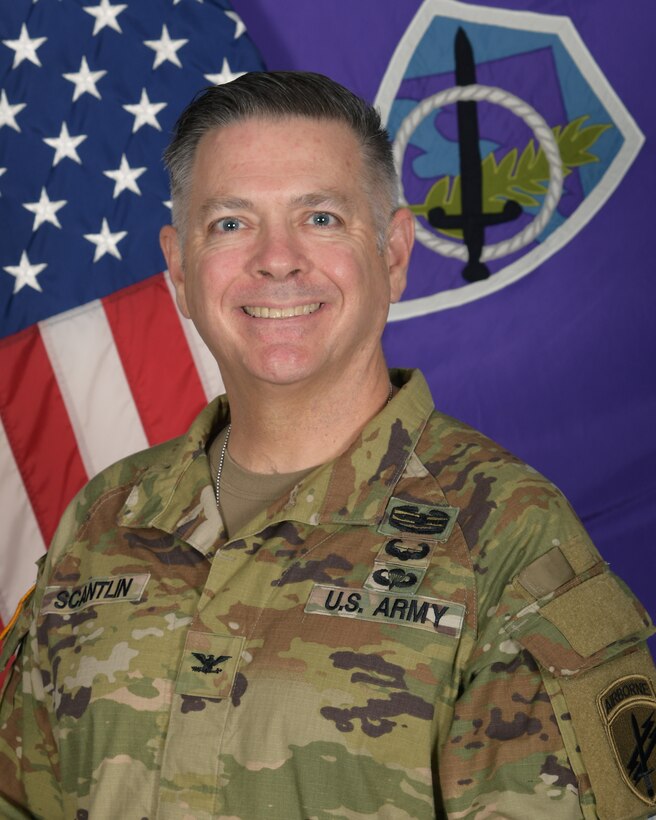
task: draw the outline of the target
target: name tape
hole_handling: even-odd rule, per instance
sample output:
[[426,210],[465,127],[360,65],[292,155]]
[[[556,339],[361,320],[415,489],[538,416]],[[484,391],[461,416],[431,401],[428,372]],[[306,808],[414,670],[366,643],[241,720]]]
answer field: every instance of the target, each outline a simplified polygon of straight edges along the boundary
[[74,586],[47,586],[45,592],[41,607],[41,613],[62,613],[81,610],[93,605],[105,604],[140,600],[146,585],[150,577],[149,573],[126,575],[102,578],[92,578],[82,584]]
[[306,613],[343,617],[380,623],[393,623],[456,637],[460,635],[464,619],[465,609],[464,605],[438,599],[381,592],[360,588],[356,589],[322,585],[314,585],[305,607]]

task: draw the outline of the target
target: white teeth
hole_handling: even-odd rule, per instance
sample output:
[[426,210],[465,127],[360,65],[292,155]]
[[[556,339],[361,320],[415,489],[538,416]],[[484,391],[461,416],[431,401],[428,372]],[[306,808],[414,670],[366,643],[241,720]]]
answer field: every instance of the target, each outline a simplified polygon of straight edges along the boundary
[[281,308],[274,308],[254,306],[244,306],[243,310],[250,316],[256,318],[273,319],[290,318],[296,316],[309,315],[316,311],[321,305],[321,303],[313,303],[309,304]]

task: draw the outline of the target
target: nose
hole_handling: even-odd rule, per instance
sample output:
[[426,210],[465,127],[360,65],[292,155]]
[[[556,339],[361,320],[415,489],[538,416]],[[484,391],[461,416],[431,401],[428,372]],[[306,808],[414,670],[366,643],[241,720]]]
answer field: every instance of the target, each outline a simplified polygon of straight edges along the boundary
[[260,233],[252,260],[252,269],[257,275],[283,279],[304,272],[307,268],[308,262],[301,242],[294,232],[292,227],[286,224],[277,224],[263,227]]

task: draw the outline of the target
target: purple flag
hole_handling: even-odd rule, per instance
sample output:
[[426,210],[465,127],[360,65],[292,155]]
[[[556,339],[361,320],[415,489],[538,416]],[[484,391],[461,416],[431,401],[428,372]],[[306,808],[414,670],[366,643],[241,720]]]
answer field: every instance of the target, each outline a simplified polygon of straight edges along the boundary
[[[654,215],[651,192],[656,181],[655,112],[649,89],[655,66],[652,38],[656,25],[656,6],[648,0],[636,0],[622,17],[613,0],[582,3],[577,0],[482,0],[479,4],[433,0],[381,4],[378,0],[313,4],[298,0],[238,0],[235,4],[269,68],[315,70],[329,75],[380,106],[396,144],[404,121],[407,127],[402,153],[403,197],[415,210],[424,233],[415,250],[405,302],[393,309],[384,341],[389,364],[421,367],[428,379],[438,408],[472,424],[543,472],[565,492],[607,561],[655,615],[653,534],[656,529],[656,480],[651,466],[656,455],[655,296],[652,241]],[[495,198],[484,197],[483,212],[500,214],[507,199],[516,201],[521,211],[514,219],[485,228],[484,247],[506,245],[499,256],[484,261],[490,277],[470,283],[463,278],[464,260],[446,254],[463,240],[462,230],[433,228],[426,217],[433,206],[452,216],[461,213],[455,39],[459,27],[465,31],[474,59],[476,85],[500,90],[496,99],[482,91],[476,101],[484,190],[493,181]],[[554,190],[544,219],[550,183],[561,173],[562,190]],[[549,144],[559,147],[560,170],[549,163]],[[446,91],[449,96],[430,109],[430,99]],[[523,232],[543,218],[534,237]],[[430,248],[431,236],[446,244]],[[523,233],[522,247],[511,245]]]

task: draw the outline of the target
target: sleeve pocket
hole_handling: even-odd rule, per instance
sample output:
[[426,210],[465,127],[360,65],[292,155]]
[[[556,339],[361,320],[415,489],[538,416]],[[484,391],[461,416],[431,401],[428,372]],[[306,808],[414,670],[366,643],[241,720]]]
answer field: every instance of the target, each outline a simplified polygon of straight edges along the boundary
[[537,661],[553,675],[569,677],[580,674],[628,650],[648,637],[655,631],[646,610],[627,588],[611,572],[605,571],[569,587],[556,597],[550,596],[527,606],[504,626],[507,634],[530,651]]

